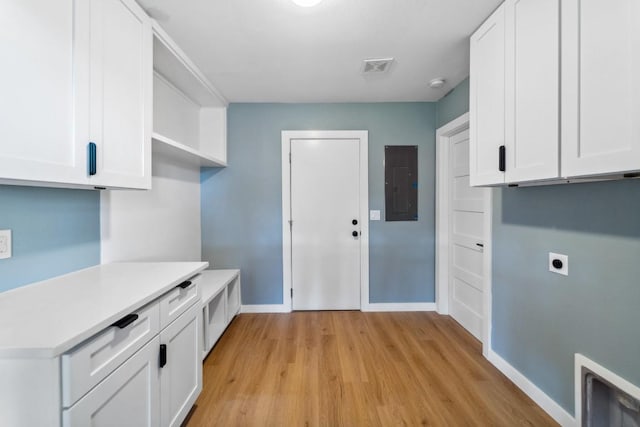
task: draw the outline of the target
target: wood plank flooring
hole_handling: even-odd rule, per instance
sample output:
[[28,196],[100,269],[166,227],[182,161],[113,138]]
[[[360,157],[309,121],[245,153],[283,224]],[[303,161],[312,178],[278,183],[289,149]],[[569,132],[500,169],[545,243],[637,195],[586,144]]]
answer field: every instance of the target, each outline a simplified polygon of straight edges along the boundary
[[206,360],[204,367],[204,388],[187,423],[188,427],[205,426],[496,426],[546,426],[557,425],[550,417],[487,361],[481,356],[481,344],[449,317],[431,313],[368,313],[346,311],[342,312],[297,312],[290,314],[241,314],[235,319]]

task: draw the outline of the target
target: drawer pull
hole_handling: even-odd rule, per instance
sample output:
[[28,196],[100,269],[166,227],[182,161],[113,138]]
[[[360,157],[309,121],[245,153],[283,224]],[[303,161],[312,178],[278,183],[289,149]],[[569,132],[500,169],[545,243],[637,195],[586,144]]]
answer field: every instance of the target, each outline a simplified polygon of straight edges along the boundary
[[114,326],[123,329],[138,319],[138,314],[130,314],[113,323],[111,326]]
[[185,281],[176,286],[177,287],[183,289],[184,289],[190,286],[193,283],[190,281]]
[[166,344],[161,344],[160,347],[159,360],[159,364],[160,368],[164,367],[166,365],[167,361],[167,348]]

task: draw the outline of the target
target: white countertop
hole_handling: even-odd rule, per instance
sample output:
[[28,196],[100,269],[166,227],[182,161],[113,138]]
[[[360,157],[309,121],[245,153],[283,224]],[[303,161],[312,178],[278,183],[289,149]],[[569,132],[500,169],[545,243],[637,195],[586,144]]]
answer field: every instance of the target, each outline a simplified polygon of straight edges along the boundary
[[138,308],[157,298],[180,283],[207,268],[208,262],[159,262],[155,263],[116,263],[97,266],[5,292],[0,294],[0,358],[45,358],[58,356]]

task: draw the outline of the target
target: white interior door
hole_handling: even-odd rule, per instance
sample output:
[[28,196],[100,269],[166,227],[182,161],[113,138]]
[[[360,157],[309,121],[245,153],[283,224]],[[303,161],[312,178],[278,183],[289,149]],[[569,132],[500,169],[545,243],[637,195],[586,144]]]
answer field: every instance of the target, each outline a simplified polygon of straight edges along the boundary
[[360,308],[360,224],[361,220],[359,212],[360,147],[360,139],[292,139],[290,144],[291,160],[291,207],[292,287],[293,291],[292,308],[296,310],[339,310]]
[[481,188],[470,187],[469,180],[469,132],[466,130],[455,135],[450,138],[450,174],[449,178],[450,198],[450,256],[449,306],[451,316],[477,338],[482,340],[483,302],[483,273],[484,199],[485,189]]

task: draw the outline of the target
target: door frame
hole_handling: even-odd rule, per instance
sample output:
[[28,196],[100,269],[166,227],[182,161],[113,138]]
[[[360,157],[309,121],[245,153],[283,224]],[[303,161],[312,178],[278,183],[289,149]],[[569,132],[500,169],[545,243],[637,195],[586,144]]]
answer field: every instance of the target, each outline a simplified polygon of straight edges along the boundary
[[[450,138],[462,131],[469,129],[469,113],[466,113],[437,129],[436,134],[436,262],[436,299],[437,313],[445,315],[449,315],[450,243],[450,220],[449,216],[450,202],[449,174],[450,170]],[[491,349],[492,265],[492,219],[493,215],[492,202],[493,197],[491,188],[485,188],[484,207],[484,225],[483,276],[483,318],[482,333],[483,355],[487,358]]]
[[369,307],[369,222],[368,211],[369,207],[368,178],[368,131],[364,130],[355,131],[321,130],[306,130],[304,131],[282,131],[282,221],[283,265],[283,301],[284,311],[292,311],[291,291],[292,287],[292,237],[290,224],[291,214],[291,176],[290,147],[292,139],[357,139],[361,142],[359,152],[360,156],[359,193],[360,198],[359,210],[361,226],[360,241],[360,310],[363,311]]

